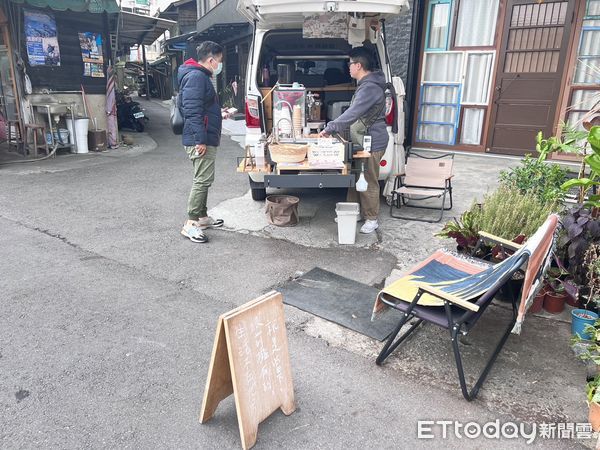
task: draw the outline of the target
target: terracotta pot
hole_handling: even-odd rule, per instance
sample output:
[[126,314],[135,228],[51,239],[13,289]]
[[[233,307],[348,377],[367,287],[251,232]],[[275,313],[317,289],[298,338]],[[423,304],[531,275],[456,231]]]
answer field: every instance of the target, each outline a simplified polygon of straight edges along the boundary
[[565,293],[547,292],[545,297],[543,306],[545,310],[549,313],[554,314],[559,314],[564,310],[567,294]]
[[589,402],[589,414],[588,419],[592,427],[593,431],[600,431],[600,404],[593,402]]
[[544,286],[538,293],[534,299],[532,304],[530,308],[529,308],[527,312],[530,313],[537,313],[541,312],[544,302],[546,294],[546,291]]
[[575,308],[581,308],[582,306],[578,298],[574,298],[573,296],[569,295],[568,294],[565,300],[567,304]]

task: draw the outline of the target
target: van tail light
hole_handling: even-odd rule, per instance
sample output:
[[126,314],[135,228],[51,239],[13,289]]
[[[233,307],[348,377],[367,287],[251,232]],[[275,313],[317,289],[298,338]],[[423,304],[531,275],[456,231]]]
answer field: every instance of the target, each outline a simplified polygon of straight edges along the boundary
[[396,118],[396,113],[395,100],[389,88],[385,93],[386,94],[385,115],[385,121],[388,126],[392,126]]
[[260,128],[259,102],[258,97],[254,96],[248,96],[246,99],[245,110],[246,127],[250,128]]

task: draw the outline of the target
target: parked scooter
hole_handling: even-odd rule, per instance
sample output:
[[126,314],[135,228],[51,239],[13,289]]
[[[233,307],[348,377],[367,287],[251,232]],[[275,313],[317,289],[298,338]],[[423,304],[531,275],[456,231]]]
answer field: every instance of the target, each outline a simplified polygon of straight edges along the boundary
[[145,124],[149,119],[145,114],[144,110],[138,102],[134,102],[128,92],[117,93],[117,116],[119,128],[123,128],[134,129],[139,132],[143,132],[145,128]]

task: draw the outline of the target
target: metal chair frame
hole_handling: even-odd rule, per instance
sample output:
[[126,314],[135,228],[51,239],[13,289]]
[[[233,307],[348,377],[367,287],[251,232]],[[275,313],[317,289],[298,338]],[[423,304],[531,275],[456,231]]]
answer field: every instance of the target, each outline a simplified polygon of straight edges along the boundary
[[[448,323],[447,329],[449,330],[461,390],[464,398],[468,401],[475,399],[482,385],[506,342],[517,319],[517,303],[520,292],[515,293],[509,282],[515,273],[519,272],[528,259],[528,254],[523,254],[515,269],[507,272],[484,294],[474,303],[480,307],[479,311],[475,312],[467,310],[456,320],[453,316],[451,310],[452,302],[444,299],[444,306]],[[458,338],[460,334],[467,335],[484,312],[500,289],[506,285],[511,295],[512,311],[512,316],[509,323],[473,386],[470,390],[467,386],[459,344]],[[386,298],[384,294],[379,294],[381,300],[387,305],[402,312],[403,316],[389,337],[376,360],[376,365],[382,365],[386,358],[424,322],[428,322],[426,319],[419,317],[419,308],[433,308],[429,306],[417,306],[420,297],[426,292],[420,287],[418,292],[406,309],[398,307],[402,304],[407,306],[407,302],[397,303]],[[408,330],[399,336],[398,334],[404,325],[413,318],[419,319]]]
[[[406,185],[403,180],[406,174],[398,174],[395,179],[390,206],[390,215],[392,218],[399,219],[419,221],[431,223],[437,223],[441,221],[443,217],[444,211],[451,210],[453,206],[452,185],[451,179],[446,179],[444,187],[437,187],[417,185]],[[441,207],[423,206],[409,204],[405,195],[396,191],[402,187],[407,187],[428,190],[428,189],[438,191],[436,195],[427,196],[417,199],[411,199],[418,201],[434,198],[438,198],[442,197]],[[403,206],[424,209],[440,211],[440,216],[436,219],[427,219],[411,216],[407,216],[394,214],[394,208],[401,209]],[[435,160],[449,157],[453,160],[455,155],[450,153],[434,156],[425,156],[411,150],[411,157],[416,157],[431,160]],[[450,204],[447,208],[446,206],[446,199],[448,195]],[[443,188],[443,194],[439,193]]]

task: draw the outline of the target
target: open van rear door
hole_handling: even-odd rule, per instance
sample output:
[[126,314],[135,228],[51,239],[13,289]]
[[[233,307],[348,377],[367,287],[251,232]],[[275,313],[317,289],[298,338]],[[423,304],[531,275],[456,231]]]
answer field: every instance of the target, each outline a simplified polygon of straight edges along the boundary
[[360,13],[379,14],[378,19],[407,12],[409,8],[408,0],[238,0],[238,12],[252,22],[256,21],[258,28],[277,28],[294,25],[301,26],[306,15],[322,13]]

